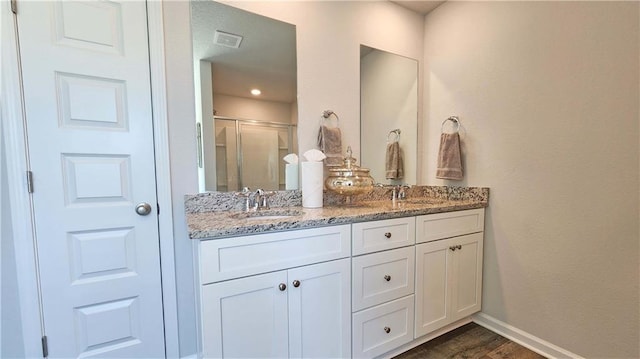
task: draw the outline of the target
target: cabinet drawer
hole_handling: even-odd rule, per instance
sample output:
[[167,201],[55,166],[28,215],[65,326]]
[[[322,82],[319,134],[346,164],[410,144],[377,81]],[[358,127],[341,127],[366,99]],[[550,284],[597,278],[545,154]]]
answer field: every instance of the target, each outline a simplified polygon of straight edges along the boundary
[[394,349],[413,340],[414,306],[414,296],[410,295],[387,303],[358,312],[353,315],[353,356],[356,358],[371,357],[375,357]]
[[199,249],[200,253],[200,279],[203,284],[293,267],[330,260],[349,257],[350,251],[350,225],[345,225],[257,235],[222,239],[201,241]]
[[415,243],[415,217],[408,217],[406,218],[401,218],[359,223],[352,224],[353,245],[352,249],[353,255],[357,255],[412,245]]
[[416,219],[416,242],[421,243],[446,238],[472,233],[481,232],[484,228],[484,209],[477,209],[419,216]]
[[414,276],[415,248],[413,246],[360,256],[352,259],[353,286],[352,290],[353,312],[414,293]]

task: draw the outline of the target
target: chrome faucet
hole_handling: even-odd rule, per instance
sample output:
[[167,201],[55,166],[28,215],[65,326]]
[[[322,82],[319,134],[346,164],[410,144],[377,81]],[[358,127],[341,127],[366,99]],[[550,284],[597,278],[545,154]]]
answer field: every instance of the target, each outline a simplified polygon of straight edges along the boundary
[[377,187],[381,187],[387,189],[391,189],[391,198],[393,201],[398,200],[402,200],[406,199],[407,195],[406,190],[411,188],[411,186],[406,184],[400,185],[399,185],[398,185],[376,184]]
[[270,208],[269,203],[269,198],[276,192],[270,191],[265,191],[262,189],[258,189],[254,192],[251,191],[249,187],[244,187],[242,191],[233,193],[237,196],[242,197],[244,201],[243,208],[244,212],[251,212]]

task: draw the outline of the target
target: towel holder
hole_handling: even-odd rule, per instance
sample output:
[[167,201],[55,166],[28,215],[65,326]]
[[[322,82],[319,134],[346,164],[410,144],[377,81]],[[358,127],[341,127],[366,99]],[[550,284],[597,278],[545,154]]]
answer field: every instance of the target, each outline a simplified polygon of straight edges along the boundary
[[401,130],[399,129],[395,129],[390,131],[387,137],[387,143],[390,143],[390,137],[393,133],[395,136],[395,137],[393,140],[393,142],[399,142]]
[[334,111],[330,110],[324,110],[322,114],[323,120],[321,120],[321,124],[332,115],[335,116],[336,120],[336,127],[339,127],[339,121],[340,121],[338,116]]
[[450,116],[442,122],[441,128],[441,132],[444,132],[444,126],[447,121],[452,121],[456,125],[454,133],[459,131],[460,126],[460,122],[458,117],[456,116]]

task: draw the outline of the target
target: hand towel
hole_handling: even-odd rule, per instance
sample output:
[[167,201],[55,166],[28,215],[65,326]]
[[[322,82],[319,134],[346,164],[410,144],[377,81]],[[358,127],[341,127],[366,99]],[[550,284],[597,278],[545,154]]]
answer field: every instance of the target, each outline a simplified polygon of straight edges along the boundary
[[388,142],[386,150],[385,167],[386,179],[399,179],[403,178],[403,158],[399,144],[396,140],[395,142],[389,143]]
[[437,164],[436,178],[441,179],[462,180],[463,178],[459,133],[441,133],[440,145]]
[[318,136],[318,145],[320,149],[327,157],[324,162],[328,166],[339,166],[343,164],[343,160],[341,138],[341,132],[339,127],[332,128],[322,125],[320,128]]

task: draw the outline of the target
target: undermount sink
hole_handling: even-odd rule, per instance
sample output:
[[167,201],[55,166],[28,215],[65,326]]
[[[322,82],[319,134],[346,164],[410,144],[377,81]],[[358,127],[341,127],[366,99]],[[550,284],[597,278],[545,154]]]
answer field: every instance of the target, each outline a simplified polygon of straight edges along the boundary
[[237,213],[230,216],[235,219],[252,220],[269,220],[286,219],[292,217],[303,215],[303,211],[294,209],[270,209],[266,210],[258,210],[249,212],[245,212]]

